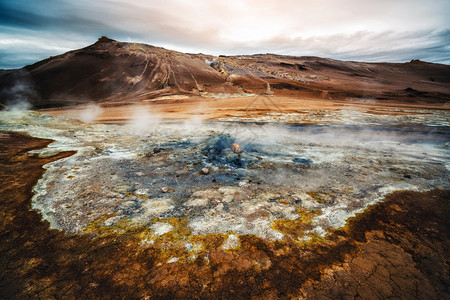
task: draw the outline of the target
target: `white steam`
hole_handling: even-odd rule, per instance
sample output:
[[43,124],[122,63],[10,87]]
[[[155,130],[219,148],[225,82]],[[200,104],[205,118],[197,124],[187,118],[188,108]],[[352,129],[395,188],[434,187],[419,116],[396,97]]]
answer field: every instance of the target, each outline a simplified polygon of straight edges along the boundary
[[102,114],[103,110],[99,105],[91,104],[76,112],[75,118],[85,123],[91,123],[93,122]]
[[132,113],[130,121],[129,119],[129,124],[132,128],[134,132],[138,134],[142,134],[153,130],[157,128],[161,121],[160,115],[150,112],[149,106],[141,105],[137,105],[132,108]]
[[9,104],[7,107],[7,111],[26,111],[31,109],[31,104],[27,101],[24,98],[24,100],[16,102],[12,103],[14,104]]
[[183,128],[190,132],[192,132],[199,129],[204,126],[204,122],[200,116],[194,116],[193,118],[187,119],[183,122]]
[[20,79],[22,80],[16,82],[15,85],[6,91],[2,91],[2,93],[6,94],[9,99],[6,106],[8,111],[25,111],[31,109],[32,105],[30,104],[29,99],[36,96],[36,92],[32,85],[29,81],[25,79]]

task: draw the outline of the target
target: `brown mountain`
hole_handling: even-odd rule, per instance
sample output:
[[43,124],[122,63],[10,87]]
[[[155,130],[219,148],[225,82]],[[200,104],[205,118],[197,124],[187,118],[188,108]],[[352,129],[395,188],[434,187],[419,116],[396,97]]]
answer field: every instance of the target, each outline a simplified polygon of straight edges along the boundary
[[199,95],[208,96],[219,93],[232,94],[269,94],[317,99],[329,99],[394,100],[398,101],[443,103],[450,100],[450,66],[424,62],[416,60],[406,63],[371,63],[351,62],[315,57],[297,57],[266,54],[215,57],[202,54],[186,54],[144,44],[119,42],[103,37],[93,45],[44,60],[17,70],[0,70],[0,105],[6,105],[26,99],[36,108],[70,105],[93,101],[99,102],[149,99],[172,95]]

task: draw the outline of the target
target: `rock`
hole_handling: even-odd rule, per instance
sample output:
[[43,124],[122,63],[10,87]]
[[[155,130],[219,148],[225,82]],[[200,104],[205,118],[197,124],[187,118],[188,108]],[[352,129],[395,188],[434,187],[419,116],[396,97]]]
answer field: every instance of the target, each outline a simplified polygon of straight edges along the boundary
[[162,151],[164,149],[162,148],[156,147],[158,148],[154,148],[153,151],[153,153],[156,154]]
[[108,218],[108,219],[104,221],[104,226],[111,226],[113,225],[121,219],[121,216],[113,216],[115,217]]
[[235,153],[241,153],[242,151],[239,144],[237,143],[233,143],[231,146],[232,151]]
[[295,164],[296,163],[304,165],[308,165],[312,163],[312,160],[307,158],[303,158],[297,157],[292,160]]
[[239,183],[238,183],[240,187],[242,187],[248,184],[249,182],[249,180],[241,180],[243,181],[239,181]]
[[222,155],[223,151],[230,148],[234,141],[234,140],[231,136],[231,135],[224,133],[220,133],[213,135],[209,140],[205,148],[205,151],[207,155],[214,155],[212,156]]
[[206,175],[210,173],[210,169],[205,167],[206,168],[202,168],[201,170],[201,174]]
[[136,195],[148,195],[149,193],[149,189],[137,189],[135,192]]
[[173,230],[174,228],[173,226],[167,223],[161,222],[157,222],[150,226],[150,227],[154,232],[155,235],[161,236]]
[[178,261],[180,259],[178,257],[174,257],[170,259],[166,262],[168,263],[171,264],[169,263],[174,263]]
[[169,191],[168,187],[162,187],[161,190],[163,193],[167,193]]
[[212,136],[208,141],[202,153],[207,157],[208,162],[225,166],[237,168],[244,168],[252,164],[251,156],[241,154],[242,152],[240,145],[234,142],[234,138],[230,135],[226,133],[219,133]]
[[223,243],[222,248],[224,250],[228,250],[238,248],[240,244],[237,236],[233,234],[230,234],[225,242]]

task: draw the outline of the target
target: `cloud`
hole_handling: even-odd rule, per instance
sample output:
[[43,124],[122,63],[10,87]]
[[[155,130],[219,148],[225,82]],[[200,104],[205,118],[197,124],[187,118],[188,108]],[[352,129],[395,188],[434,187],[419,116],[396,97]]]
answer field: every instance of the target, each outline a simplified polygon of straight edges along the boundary
[[92,40],[79,35],[69,34],[61,34],[53,32],[37,32],[33,30],[21,29],[8,30],[0,25],[0,68],[16,68],[39,61],[48,57],[64,53],[71,50],[83,47],[92,42]]
[[253,53],[258,51],[262,53],[278,53],[282,52],[292,55],[298,55],[299,48],[301,51],[301,55],[307,55],[329,57],[345,60],[352,60],[372,62],[395,62],[408,61],[412,59],[417,59],[445,63],[450,63],[450,29],[436,32],[431,31],[409,32],[395,32],[391,31],[379,32],[371,32],[363,31],[350,34],[339,34],[328,36],[304,38],[297,38],[293,39],[281,36],[254,44],[251,48],[244,45],[240,45],[241,52]]
[[387,61],[407,61],[414,53],[431,61],[450,63],[450,56],[445,53],[449,30],[450,0],[436,0],[425,2],[421,0],[384,0],[374,1],[352,0],[335,1],[329,0],[286,0],[282,1],[260,0],[231,0],[227,1],[201,0],[194,1],[168,0],[145,1],[141,0],[114,0],[92,1],[47,0],[35,1],[17,0],[0,2],[0,19],[1,39],[10,41],[17,40],[34,41],[33,46],[27,47],[20,42],[0,43],[0,67],[17,67],[57,54],[56,46],[50,49],[47,45],[58,45],[60,50],[84,46],[93,42],[102,34],[118,40],[143,42],[185,52],[200,52],[214,54],[248,54],[256,52],[275,52],[282,54],[328,56],[334,58],[373,60],[380,58]]

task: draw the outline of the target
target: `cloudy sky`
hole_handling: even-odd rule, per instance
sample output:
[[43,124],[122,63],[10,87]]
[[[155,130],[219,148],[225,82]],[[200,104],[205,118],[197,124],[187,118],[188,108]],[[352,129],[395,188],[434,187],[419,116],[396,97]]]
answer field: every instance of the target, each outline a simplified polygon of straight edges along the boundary
[[17,68],[51,56],[92,44],[102,35],[121,41],[142,42],[175,50],[193,53],[199,52],[218,55],[269,53],[296,55],[310,55],[349,60],[402,62],[414,59],[450,64],[450,0],[253,0],[155,0],[151,1],[137,0],[41,0],[37,1],[23,0],[0,0],[0,68]]

